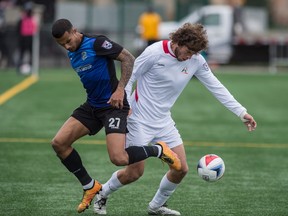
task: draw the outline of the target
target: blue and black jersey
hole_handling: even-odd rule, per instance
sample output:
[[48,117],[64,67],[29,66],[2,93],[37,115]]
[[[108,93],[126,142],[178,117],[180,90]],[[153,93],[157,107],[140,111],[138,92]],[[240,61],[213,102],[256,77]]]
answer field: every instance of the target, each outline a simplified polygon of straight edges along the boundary
[[[71,64],[73,68],[77,73],[87,93],[87,102],[92,106],[97,108],[101,108],[110,106],[107,102],[110,98],[112,94],[116,89],[119,81],[117,79],[114,61],[123,49],[123,47],[102,35],[92,35],[84,34],[82,41],[79,47],[76,51],[72,52],[68,51],[68,56],[70,60]],[[126,99],[126,93],[125,95],[125,101]]]

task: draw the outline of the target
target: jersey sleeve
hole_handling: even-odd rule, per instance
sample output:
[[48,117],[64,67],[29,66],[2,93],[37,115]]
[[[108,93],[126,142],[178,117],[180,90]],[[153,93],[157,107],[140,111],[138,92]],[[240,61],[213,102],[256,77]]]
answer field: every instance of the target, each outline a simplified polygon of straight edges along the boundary
[[199,54],[199,64],[198,69],[195,75],[202,84],[213,94],[216,99],[220,102],[228,109],[236,115],[239,116],[243,111],[247,111],[246,108],[241,105],[232,95],[227,89],[217,78],[212,72],[209,67],[206,61],[201,54],[200,56]]
[[132,74],[125,88],[125,90],[127,94],[129,103],[131,104],[131,100],[132,98],[131,94],[133,89],[133,85],[141,75],[145,74],[146,72],[150,70],[154,63],[156,58],[152,53],[153,53],[148,46],[141,55],[137,57],[134,63]]
[[117,57],[123,49],[124,48],[120,45],[114,42],[105,36],[104,35],[101,35],[97,36],[95,41],[94,44],[94,50],[95,50],[97,55],[102,56],[106,56],[113,59],[116,59]]

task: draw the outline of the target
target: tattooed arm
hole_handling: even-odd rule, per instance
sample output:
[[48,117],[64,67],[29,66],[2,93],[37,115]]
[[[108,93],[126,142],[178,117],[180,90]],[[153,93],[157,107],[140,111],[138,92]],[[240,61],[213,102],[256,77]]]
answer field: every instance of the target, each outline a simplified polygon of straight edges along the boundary
[[118,86],[118,88],[122,88],[124,89],[128,82],[131,76],[133,68],[133,66],[135,59],[133,55],[127,50],[124,48],[117,58],[118,61],[121,61],[121,77]]
[[118,85],[117,89],[115,91],[108,102],[109,103],[113,106],[117,108],[123,108],[123,103],[125,88],[131,76],[135,59],[133,55],[127,50],[124,48],[121,52],[116,59],[117,60],[121,62],[121,76]]

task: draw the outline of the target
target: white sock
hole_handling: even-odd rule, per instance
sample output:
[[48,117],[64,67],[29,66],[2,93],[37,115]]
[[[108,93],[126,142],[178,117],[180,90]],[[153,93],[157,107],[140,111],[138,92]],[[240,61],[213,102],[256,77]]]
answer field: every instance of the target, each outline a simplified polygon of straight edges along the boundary
[[150,208],[155,209],[159,208],[159,207],[163,206],[164,203],[168,200],[175,190],[178,185],[168,180],[167,175],[168,174],[165,174],[162,179],[160,183],[159,189],[157,191],[151,202],[149,204]]
[[102,189],[101,194],[103,197],[107,197],[112,193],[116,191],[123,186],[124,186],[119,180],[117,177],[117,174],[118,170],[114,172],[111,177],[106,183],[102,185]]
[[94,183],[95,180],[93,179],[92,178],[91,182],[83,186],[84,191],[85,190],[90,189],[93,187]]

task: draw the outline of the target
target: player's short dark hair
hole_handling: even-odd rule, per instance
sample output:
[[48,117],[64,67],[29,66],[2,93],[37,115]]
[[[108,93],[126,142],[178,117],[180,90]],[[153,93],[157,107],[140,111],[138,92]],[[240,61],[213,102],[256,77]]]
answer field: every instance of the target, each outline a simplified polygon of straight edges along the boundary
[[60,19],[56,21],[55,22],[52,27],[52,33],[53,37],[58,38],[62,37],[66,31],[68,32],[72,29],[73,25],[72,24],[69,20],[65,19]]

